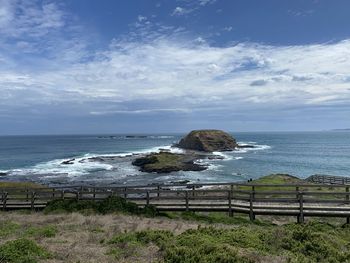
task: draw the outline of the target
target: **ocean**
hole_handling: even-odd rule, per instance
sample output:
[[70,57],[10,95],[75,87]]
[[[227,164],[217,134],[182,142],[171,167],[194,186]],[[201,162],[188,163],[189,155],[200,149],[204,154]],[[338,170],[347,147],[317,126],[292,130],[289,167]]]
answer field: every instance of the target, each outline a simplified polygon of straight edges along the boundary
[[[250,149],[241,149],[236,151],[219,153],[225,159],[203,161],[209,166],[208,170],[197,172],[175,172],[167,174],[156,174],[139,172],[137,167],[131,165],[130,156],[134,153],[145,153],[157,151],[161,148],[169,149],[185,134],[99,135],[28,136],[0,136],[0,180],[19,181],[30,181],[52,185],[86,184],[91,185],[139,185],[157,183],[168,183],[186,180],[193,182],[228,182],[243,181],[274,173],[285,173],[304,178],[314,174],[324,174],[342,176],[350,176],[350,131],[326,131],[324,132],[257,132],[231,133],[240,144],[252,144],[257,147]],[[83,158],[100,156],[120,156],[119,160],[113,163],[95,162],[83,162]],[[73,159],[72,164],[65,165],[61,162]],[[171,151],[182,152],[176,148]]]

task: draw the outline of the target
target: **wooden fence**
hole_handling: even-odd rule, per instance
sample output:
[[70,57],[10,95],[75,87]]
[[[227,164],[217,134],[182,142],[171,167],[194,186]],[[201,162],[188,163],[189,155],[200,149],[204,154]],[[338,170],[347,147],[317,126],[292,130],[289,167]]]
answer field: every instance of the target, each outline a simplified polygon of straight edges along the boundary
[[0,188],[0,206],[3,210],[16,209],[30,209],[34,210],[44,208],[49,201],[57,199],[70,199],[99,201],[111,196],[120,196],[134,202],[140,206],[153,205],[160,211],[192,211],[225,212],[231,217],[236,213],[241,213],[249,215],[250,219],[254,220],[256,215],[269,215],[292,216],[296,217],[298,222],[304,222],[304,217],[344,217],[349,224],[350,216],[350,200],[349,185],[292,184],[275,185],[243,183],[217,183],[213,184],[167,185],[132,186],[128,187],[93,187],[79,186],[48,188],[35,188],[31,189],[25,188]]
[[329,184],[331,185],[335,184],[344,185],[350,185],[350,177],[335,176],[323,175],[313,175],[305,179],[305,181],[313,183],[325,184]]

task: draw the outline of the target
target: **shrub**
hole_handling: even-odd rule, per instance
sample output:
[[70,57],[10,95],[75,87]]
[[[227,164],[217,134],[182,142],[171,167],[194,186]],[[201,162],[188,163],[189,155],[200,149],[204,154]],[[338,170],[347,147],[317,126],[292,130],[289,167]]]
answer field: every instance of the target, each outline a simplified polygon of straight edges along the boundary
[[15,240],[9,241],[0,246],[0,262],[21,263],[34,263],[41,259],[46,259],[50,257],[50,254],[44,249],[36,244],[34,241],[26,239],[19,239]]
[[116,212],[123,212],[137,215],[141,214],[152,217],[158,215],[157,209],[153,206],[149,205],[144,208],[140,208],[136,203],[130,202],[125,199],[121,197],[109,197],[103,200],[98,202],[94,201],[72,199],[58,200],[49,201],[45,209],[45,213],[56,212],[78,212],[91,211],[97,213],[104,214]]
[[126,233],[115,236],[109,243],[120,249],[126,247],[130,244],[146,245],[150,243],[156,244],[159,248],[165,262],[183,262],[187,263],[198,262],[256,262],[267,256],[273,261],[300,262],[348,262],[350,258],[350,228],[336,227],[320,223],[315,223],[302,225],[292,224],[281,226],[240,225],[239,227],[228,229],[209,227],[188,230],[180,234],[175,236],[172,232],[159,230],[149,230],[137,232]]
[[57,234],[58,231],[56,226],[48,225],[49,226],[39,227],[32,227],[28,228],[25,232],[25,235],[29,236],[38,237],[36,238],[44,237],[48,238],[53,237]]
[[0,222],[0,238],[3,238],[8,236],[16,232],[20,227],[18,224],[8,221],[2,221],[4,222]]

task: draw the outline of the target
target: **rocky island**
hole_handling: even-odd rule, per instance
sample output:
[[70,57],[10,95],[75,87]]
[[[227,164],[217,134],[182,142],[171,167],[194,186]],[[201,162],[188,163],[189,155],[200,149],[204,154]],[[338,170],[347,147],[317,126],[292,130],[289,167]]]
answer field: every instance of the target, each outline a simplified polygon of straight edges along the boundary
[[198,151],[210,152],[221,151],[232,151],[238,147],[236,140],[229,134],[223,131],[219,130],[193,130],[188,135],[181,139],[177,146],[180,148],[193,150]]
[[132,163],[134,165],[140,167],[140,171],[146,172],[167,173],[177,171],[201,171],[207,169],[207,166],[199,164],[196,161],[203,159],[221,159],[224,157],[213,154],[213,152],[226,151],[231,151],[239,147],[235,139],[229,134],[223,131],[217,130],[196,130],[191,132],[179,141],[181,142],[173,146],[186,150],[181,154],[164,151],[157,153],[152,153],[135,159]]
[[194,154],[178,154],[167,152],[162,152],[158,153],[152,153],[146,156],[135,159],[132,164],[140,167],[140,171],[146,172],[167,173],[177,171],[201,171],[207,169],[206,166],[195,163],[199,156]]

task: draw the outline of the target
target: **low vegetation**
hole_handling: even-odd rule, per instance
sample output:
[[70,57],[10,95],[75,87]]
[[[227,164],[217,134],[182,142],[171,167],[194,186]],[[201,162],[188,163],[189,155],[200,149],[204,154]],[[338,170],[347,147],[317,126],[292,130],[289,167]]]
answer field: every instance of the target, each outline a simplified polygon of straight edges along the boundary
[[147,246],[153,243],[158,246],[165,262],[257,262],[264,258],[269,258],[273,261],[278,262],[346,262],[350,260],[350,228],[339,228],[325,224],[312,223],[305,225],[299,225],[293,224],[282,226],[276,226],[264,227],[251,225],[228,229],[209,227],[200,227],[197,229],[188,230],[178,235],[174,235],[171,231],[165,231],[151,230],[120,234],[112,238],[108,243],[112,245],[112,253],[118,258],[122,257],[127,258],[128,254],[124,251],[128,251],[132,248],[133,253],[137,251],[137,247]]
[[78,200],[74,199],[62,200],[54,200],[49,202],[46,207],[44,211],[47,213],[57,212],[55,213],[66,212],[83,212],[88,213],[90,212],[103,214],[119,212],[129,213],[132,214],[149,216],[153,217],[157,215],[157,211],[155,207],[150,205],[146,206],[143,208],[138,207],[138,205],[132,202],[127,201],[121,197],[114,196],[105,199],[99,202],[92,201],[88,200]]
[[[170,262],[179,263],[208,262],[311,262],[350,262],[350,226],[345,224],[343,220],[309,219],[305,224],[290,223],[289,218],[277,222],[277,217],[266,217],[264,221],[258,216],[254,223],[250,221],[247,215],[234,214],[234,217],[228,217],[226,213],[212,213],[176,212],[159,214],[153,206],[142,208],[120,197],[110,197],[100,202],[80,200],[58,200],[50,202],[43,212],[18,211],[14,212],[0,212],[0,262],[30,263],[39,262]],[[299,179],[286,175],[275,175],[261,178],[255,183],[278,184],[298,182]]]
[[41,259],[46,259],[51,257],[50,253],[45,249],[38,245],[32,240],[22,238],[19,239],[8,241],[0,246],[0,262],[19,263],[34,263]]
[[28,182],[14,182],[4,181],[0,181],[0,188],[37,188],[46,187],[44,186],[36,183]]

